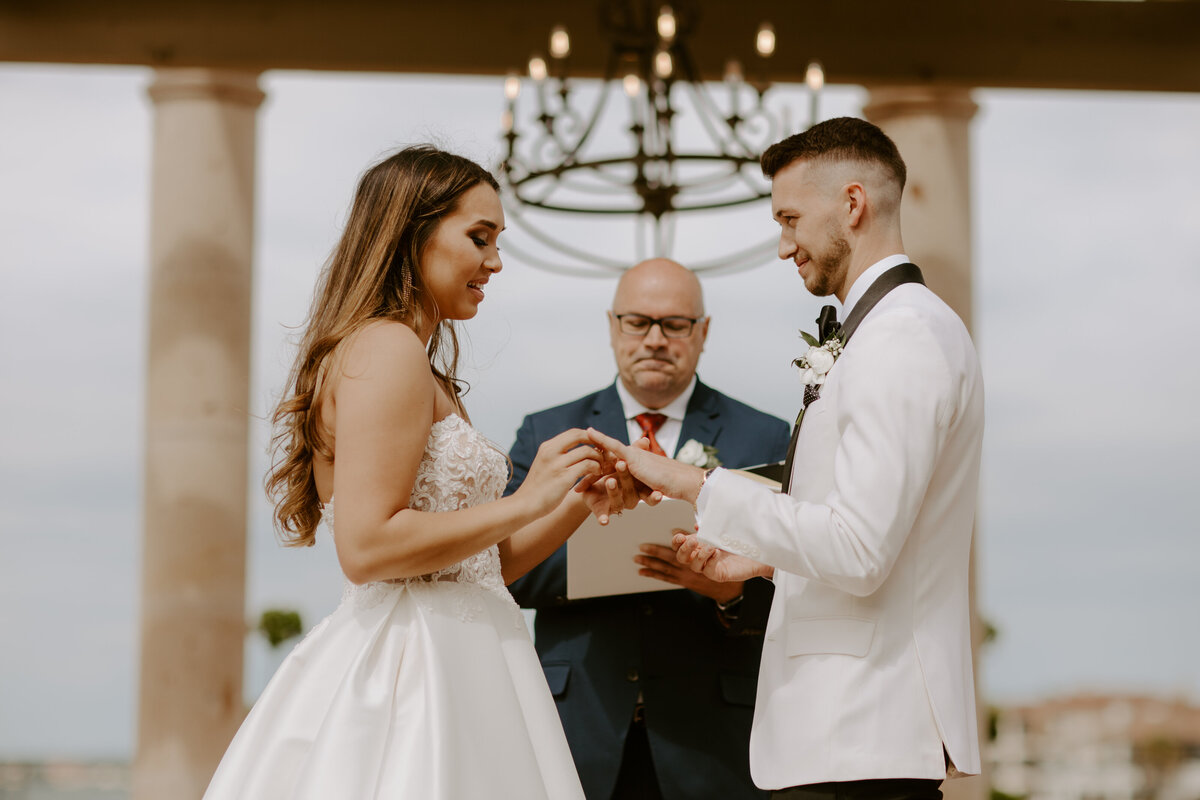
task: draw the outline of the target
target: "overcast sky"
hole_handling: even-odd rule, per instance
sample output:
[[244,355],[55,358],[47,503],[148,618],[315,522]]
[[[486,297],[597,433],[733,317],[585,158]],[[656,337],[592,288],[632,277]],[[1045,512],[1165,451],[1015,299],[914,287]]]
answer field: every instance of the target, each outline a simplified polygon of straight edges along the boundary
[[[1001,632],[981,664],[984,690],[992,702],[1022,701],[1079,690],[1132,690],[1200,697],[1200,532],[1194,509],[1200,467],[1199,372],[1192,352],[1200,335],[1200,99],[1194,96],[980,91],[972,141],[975,268],[975,334],[987,380],[988,415],[979,528],[981,610]],[[141,537],[141,471],[151,113],[147,69],[0,66],[0,580],[0,757],[129,756],[134,742]],[[247,618],[269,607],[298,607],[309,627],[337,604],[342,581],[329,542],[297,552],[276,545],[261,491],[267,414],[290,359],[289,328],[302,322],[315,276],[339,232],[358,174],[396,145],[431,140],[492,165],[499,155],[500,80],[270,73],[261,82],[268,96],[260,112],[253,360],[253,429]],[[509,254],[477,318],[467,325],[468,408],[481,431],[507,448],[524,413],[601,388],[615,373],[602,318],[616,280],[568,278],[537,271]],[[757,270],[703,279],[713,326],[699,371],[707,382],[780,417],[792,418],[801,392],[790,360],[798,354],[797,327],[811,328],[821,302],[807,296],[789,264],[768,260]],[[678,254],[686,263],[774,236],[766,206],[682,232]],[[254,638],[247,649],[246,698],[257,695],[279,659]],[[823,101],[823,116],[858,112],[865,95],[855,87],[833,87]],[[569,224],[561,229],[575,245],[620,255],[607,233]]]

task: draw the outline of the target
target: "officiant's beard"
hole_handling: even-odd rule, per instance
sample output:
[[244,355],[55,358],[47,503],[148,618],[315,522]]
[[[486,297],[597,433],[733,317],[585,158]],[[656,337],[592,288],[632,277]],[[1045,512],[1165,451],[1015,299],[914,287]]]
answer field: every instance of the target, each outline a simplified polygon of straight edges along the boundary
[[831,231],[826,247],[819,253],[809,253],[809,270],[805,280],[805,287],[813,296],[823,297],[835,294],[841,288],[846,279],[851,251],[848,241],[843,237]]

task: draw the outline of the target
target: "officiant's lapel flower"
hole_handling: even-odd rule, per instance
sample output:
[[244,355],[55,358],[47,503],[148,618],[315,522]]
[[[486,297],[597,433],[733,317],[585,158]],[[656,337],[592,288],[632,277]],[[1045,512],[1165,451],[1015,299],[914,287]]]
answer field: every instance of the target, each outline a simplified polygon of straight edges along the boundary
[[831,330],[823,341],[818,341],[816,337],[802,330],[798,333],[809,346],[807,353],[791,362],[801,370],[801,380],[807,386],[815,387],[824,384],[827,374],[843,351],[844,343],[844,333],[839,323],[834,323]]
[[690,439],[680,448],[675,459],[701,468],[708,469],[720,466],[720,462],[717,457],[717,449],[710,445],[704,445],[694,439]]

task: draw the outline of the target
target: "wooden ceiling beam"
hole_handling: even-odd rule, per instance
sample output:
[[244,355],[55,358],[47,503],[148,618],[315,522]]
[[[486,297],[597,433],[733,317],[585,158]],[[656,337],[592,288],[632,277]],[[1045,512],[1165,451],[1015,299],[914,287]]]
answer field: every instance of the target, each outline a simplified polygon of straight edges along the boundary
[[[1200,92],[1200,3],[1195,0],[1149,0],[1145,2],[1101,2],[1094,0],[857,0],[851,3],[828,0],[694,0],[702,15],[690,40],[693,55],[706,76],[719,79],[727,58],[740,58],[754,75],[753,35],[761,20],[773,22],[779,48],[767,67],[772,80],[800,82],[809,59],[821,60],[829,83],[875,85],[924,85]],[[455,1],[401,0],[102,0],[0,0],[0,57],[1,61],[219,67],[246,70],[292,69],[498,75],[522,66],[533,51],[545,51],[550,25],[566,24],[572,35],[571,72],[577,76],[602,75],[607,50],[599,31],[597,4],[587,0]]]

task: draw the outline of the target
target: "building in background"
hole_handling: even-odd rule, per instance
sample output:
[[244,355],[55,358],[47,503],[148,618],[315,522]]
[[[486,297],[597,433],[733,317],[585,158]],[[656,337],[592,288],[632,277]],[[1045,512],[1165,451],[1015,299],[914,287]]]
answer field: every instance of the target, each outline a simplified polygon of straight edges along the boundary
[[0,763],[0,800],[126,800],[130,797],[131,783],[131,769],[127,763],[115,762],[48,761],[44,762],[20,762]]
[[986,754],[994,799],[1002,795],[1033,800],[1200,800],[1200,707],[1184,700],[1132,695],[1085,694],[1046,700],[1041,704],[997,709],[994,733]]

